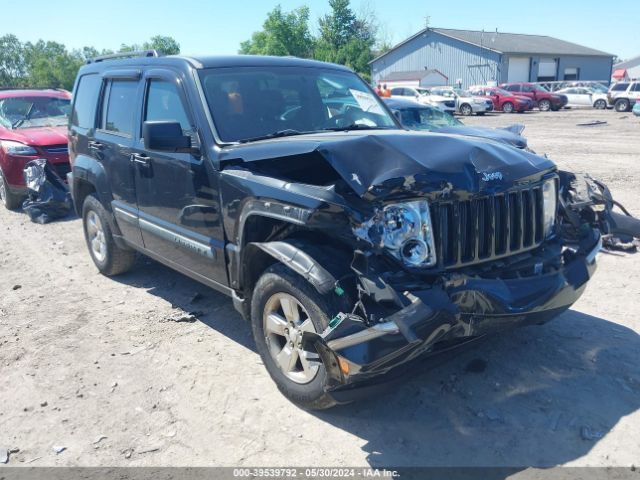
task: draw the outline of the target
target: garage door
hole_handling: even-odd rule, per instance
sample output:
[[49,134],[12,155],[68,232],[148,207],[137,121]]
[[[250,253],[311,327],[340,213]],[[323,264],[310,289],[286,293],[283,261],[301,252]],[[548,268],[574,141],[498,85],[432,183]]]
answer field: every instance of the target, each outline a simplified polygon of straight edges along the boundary
[[529,57],[509,57],[508,74],[508,82],[527,82],[531,79],[529,77],[530,61]]
[[557,69],[556,60],[552,58],[541,58],[539,64],[537,81],[555,81],[556,77]]

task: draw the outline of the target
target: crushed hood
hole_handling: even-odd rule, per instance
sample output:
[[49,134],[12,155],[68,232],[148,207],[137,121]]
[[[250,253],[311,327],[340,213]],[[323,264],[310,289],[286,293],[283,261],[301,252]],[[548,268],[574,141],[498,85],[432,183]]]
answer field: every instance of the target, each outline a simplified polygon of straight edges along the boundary
[[527,145],[527,141],[524,137],[506,129],[500,128],[475,127],[467,126],[453,126],[451,127],[443,127],[436,130],[437,133],[450,133],[475,137],[486,138],[497,141],[519,148],[525,148]]
[[496,142],[457,135],[400,131],[381,131],[372,132],[353,131],[315,134],[261,141],[224,148],[219,157],[222,164],[233,161],[253,162],[291,157],[291,161],[304,161],[295,157],[317,153],[328,162],[360,197],[377,197],[401,190],[410,191],[459,190],[469,192],[489,192],[503,190],[520,181],[536,180],[545,173],[555,169],[555,164],[546,158]]

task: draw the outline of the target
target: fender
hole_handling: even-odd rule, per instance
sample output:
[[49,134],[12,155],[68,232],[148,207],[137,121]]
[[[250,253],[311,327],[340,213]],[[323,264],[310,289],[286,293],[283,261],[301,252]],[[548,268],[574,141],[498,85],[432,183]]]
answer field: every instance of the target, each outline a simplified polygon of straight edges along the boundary
[[[77,182],[80,180],[84,181],[94,186],[98,198],[102,204],[108,211],[112,212],[111,202],[113,201],[113,197],[104,167],[100,162],[90,156],[82,155],[78,155],[75,159],[72,171],[74,180],[73,190],[76,191]],[[81,210],[82,206],[76,205],[76,208]],[[76,203],[74,197],[74,204]]]
[[257,247],[300,275],[313,285],[320,294],[325,295],[332,291],[335,287],[337,279],[306,252],[288,241],[272,241],[274,242],[256,243],[250,243],[249,245]]

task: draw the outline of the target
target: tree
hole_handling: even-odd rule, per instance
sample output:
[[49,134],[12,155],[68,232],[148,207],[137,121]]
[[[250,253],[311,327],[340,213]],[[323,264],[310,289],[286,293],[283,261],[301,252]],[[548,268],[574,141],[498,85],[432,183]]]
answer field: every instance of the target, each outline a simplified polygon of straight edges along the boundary
[[320,36],[316,44],[315,59],[346,65],[368,79],[370,75],[369,61],[373,59],[373,50],[376,44],[377,27],[375,17],[371,11],[357,16],[351,8],[349,0],[329,0],[332,11],[319,19]]
[[289,55],[304,58],[312,58],[314,41],[309,29],[309,7],[300,7],[290,12],[283,12],[279,4],[272,11],[267,14],[267,18],[263,25],[263,30],[253,33],[251,39],[241,43],[239,53],[244,54],[285,56]]
[[17,87],[24,86],[27,79],[27,67],[24,56],[24,50],[23,46],[15,35],[9,35],[0,36],[0,86],[11,87]]
[[55,42],[39,40],[35,43],[28,42],[24,44],[24,57],[27,65],[28,73],[28,87],[43,87],[72,89],[77,72],[84,60],[80,55],[69,52],[63,44]]
[[165,55],[176,55],[180,54],[180,44],[173,38],[169,36],[156,35],[150,39],[150,41],[143,43],[143,49],[148,50],[156,50],[161,53]]

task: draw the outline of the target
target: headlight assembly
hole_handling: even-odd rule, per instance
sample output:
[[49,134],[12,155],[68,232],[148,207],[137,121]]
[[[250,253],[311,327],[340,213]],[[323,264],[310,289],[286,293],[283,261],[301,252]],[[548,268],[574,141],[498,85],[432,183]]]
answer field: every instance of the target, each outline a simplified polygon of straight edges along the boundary
[[415,267],[427,267],[435,265],[437,260],[434,243],[433,233],[428,205],[427,201],[414,201],[387,205],[367,222],[354,229],[355,235],[375,245],[385,248],[394,256],[408,266]]
[[551,179],[546,181],[545,181],[542,187],[543,207],[543,229],[545,238],[550,236],[553,233],[556,220],[557,210],[557,194],[556,179]]
[[18,142],[10,141],[1,141],[1,145],[7,154],[19,156],[30,156],[37,155],[37,151],[32,147]]

